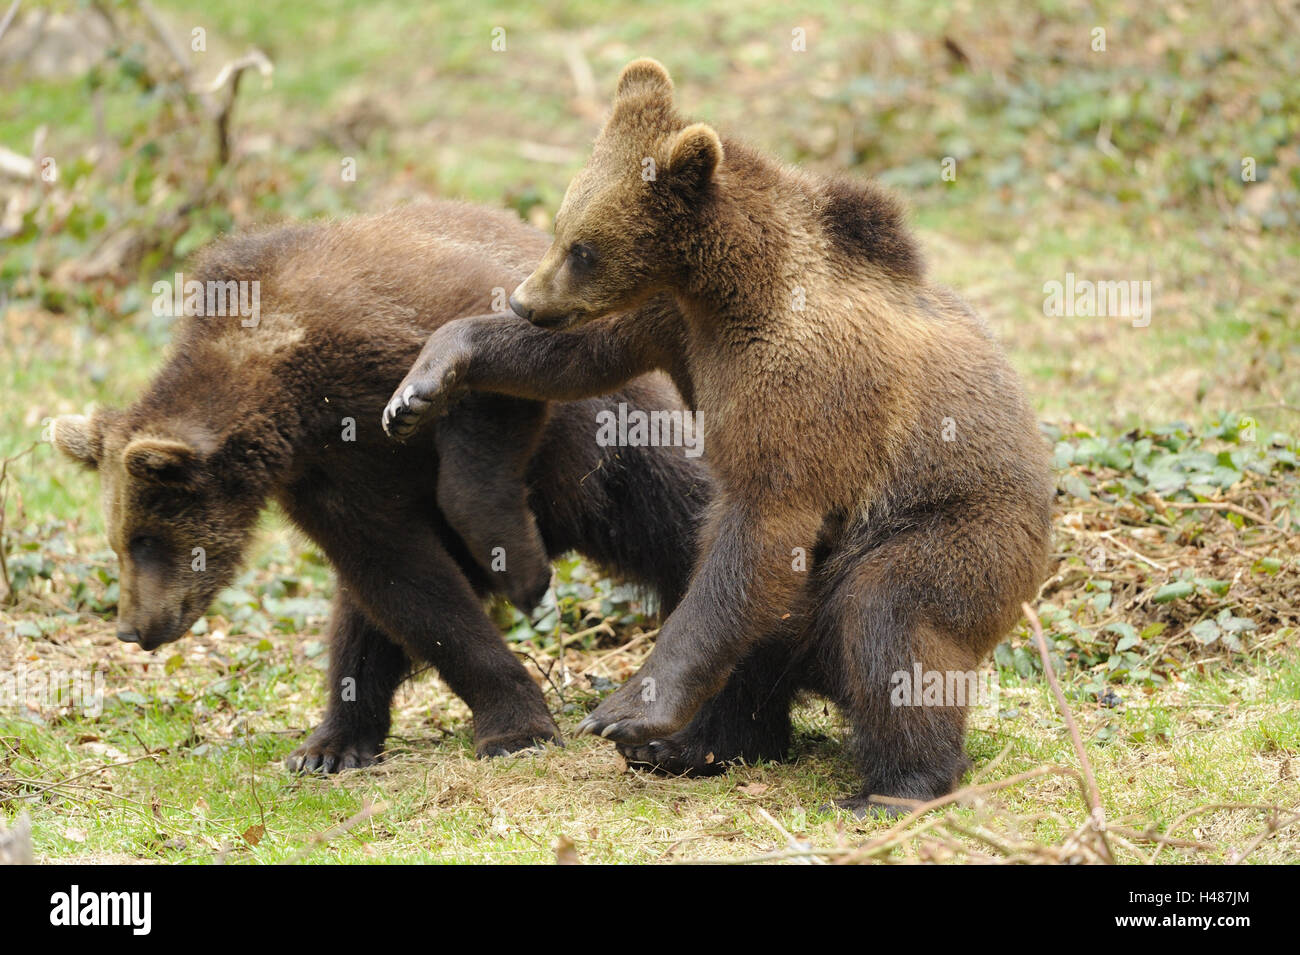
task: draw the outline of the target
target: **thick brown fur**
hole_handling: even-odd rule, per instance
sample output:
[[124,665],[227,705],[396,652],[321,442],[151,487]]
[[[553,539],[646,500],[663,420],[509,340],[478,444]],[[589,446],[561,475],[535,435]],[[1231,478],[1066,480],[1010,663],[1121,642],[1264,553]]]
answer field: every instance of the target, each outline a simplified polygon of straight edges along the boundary
[[468,318],[437,331],[402,386],[417,407],[389,405],[401,428],[434,414],[465,387],[534,398],[593,395],[654,367],[667,370],[702,418],[707,459],[719,485],[690,591],[663,628],[646,666],[579,727],[617,741],[630,758],[678,770],[707,770],[708,759],[769,757],[785,748],[790,698],[799,689],[814,689],[838,701],[852,724],[862,786],[851,804],[863,808],[876,796],[927,799],[949,791],[964,770],[965,706],[893,707],[889,694],[897,673],[974,669],[1011,625],[1046,573],[1052,490],[1045,448],[1016,376],[984,324],[952,293],[931,283],[896,200],[873,184],[815,176],[784,166],[675,112],[669,76],[654,61],[637,61],[625,70],[610,118],[557,213],[554,243],[510,301],[519,315],[559,333]]
[[[487,618],[480,598],[505,586],[451,529],[442,510],[439,446],[475,467],[499,454],[503,470],[485,476],[481,498],[465,497],[471,523],[492,524],[499,508],[534,514],[546,556],[576,549],[654,591],[669,610],[685,591],[710,482],[702,466],[674,448],[598,448],[596,414],[622,401],[648,409],[681,406],[668,382],[646,377],[611,398],[552,405],[489,394],[471,396],[432,433],[397,447],[380,430],[381,408],[433,329],[457,316],[486,310],[496,289],[513,287],[544,252],[547,238],[508,213],[441,201],[332,224],[297,225],[225,240],[203,253],[195,271],[198,281],[259,281],[261,321],[246,328],[239,317],[186,317],[179,322],[170,356],[143,396],[127,409],[56,419],[54,443],[101,474],[109,539],[121,562],[118,635],[149,650],[182,636],[237,570],[263,505],[273,499],[328,557],[338,575],[331,630],[328,710],[322,724],[288,760],[292,769],[332,771],[371,763],[387,735],[392,694],[413,666],[432,665],[473,710],[476,752],[494,756],[560,737],[540,691]],[[511,548],[534,529],[502,528]],[[500,501],[513,488],[520,501]]]

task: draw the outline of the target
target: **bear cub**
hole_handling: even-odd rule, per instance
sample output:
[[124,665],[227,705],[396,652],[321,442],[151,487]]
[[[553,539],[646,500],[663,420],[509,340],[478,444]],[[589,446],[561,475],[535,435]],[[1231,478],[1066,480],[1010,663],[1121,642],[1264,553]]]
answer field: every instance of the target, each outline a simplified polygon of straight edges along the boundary
[[729,759],[779,758],[789,741],[789,707],[800,690],[831,697],[847,717],[861,787],[844,805],[857,810],[944,795],[964,773],[965,696],[919,706],[895,705],[897,681],[918,673],[954,684],[976,669],[1033,596],[1046,571],[1053,490],[1046,449],[1016,375],[983,322],[954,293],[931,282],[897,202],[874,184],[795,170],[678,113],[670,76],[655,60],[638,60],[622,71],[611,114],[560,206],[550,250],[510,298],[520,322],[470,317],[436,330],[388,406],[389,433],[414,429],[468,389],[539,399],[599,394],[651,368],[666,370],[698,414],[717,491],[704,527],[700,554],[687,594],[665,623],[644,667],[578,727],[616,742],[629,759],[678,772],[710,772]]

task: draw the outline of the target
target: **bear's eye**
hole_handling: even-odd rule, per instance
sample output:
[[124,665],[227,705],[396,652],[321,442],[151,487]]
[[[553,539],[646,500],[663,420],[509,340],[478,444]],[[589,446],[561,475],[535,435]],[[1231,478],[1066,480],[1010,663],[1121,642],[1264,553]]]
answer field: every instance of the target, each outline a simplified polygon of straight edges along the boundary
[[568,257],[572,266],[581,270],[589,270],[595,265],[595,250],[589,245],[578,243],[570,247]]

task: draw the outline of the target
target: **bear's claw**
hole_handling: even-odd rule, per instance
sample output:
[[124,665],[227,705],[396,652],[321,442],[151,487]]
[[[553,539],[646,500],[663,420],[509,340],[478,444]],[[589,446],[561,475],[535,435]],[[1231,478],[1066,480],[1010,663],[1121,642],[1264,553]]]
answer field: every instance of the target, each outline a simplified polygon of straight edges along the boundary
[[394,440],[407,442],[426,422],[445,414],[457,392],[456,383],[459,376],[456,367],[449,365],[440,371],[435,369],[423,369],[417,366],[399,386],[384,409],[382,422],[385,433]]

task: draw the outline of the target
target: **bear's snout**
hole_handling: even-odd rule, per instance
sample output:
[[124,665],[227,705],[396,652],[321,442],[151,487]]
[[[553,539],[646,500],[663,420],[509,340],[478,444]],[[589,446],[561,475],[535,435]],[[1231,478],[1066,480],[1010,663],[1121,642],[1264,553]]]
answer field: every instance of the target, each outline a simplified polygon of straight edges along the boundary
[[525,320],[532,321],[534,310],[526,306],[518,297],[516,292],[509,297],[509,304],[511,308],[517,316]]

